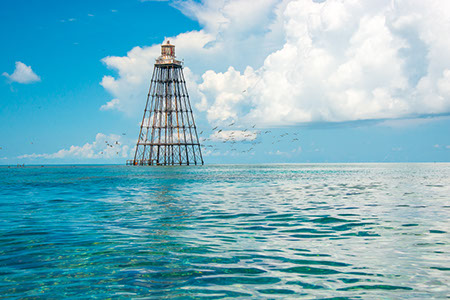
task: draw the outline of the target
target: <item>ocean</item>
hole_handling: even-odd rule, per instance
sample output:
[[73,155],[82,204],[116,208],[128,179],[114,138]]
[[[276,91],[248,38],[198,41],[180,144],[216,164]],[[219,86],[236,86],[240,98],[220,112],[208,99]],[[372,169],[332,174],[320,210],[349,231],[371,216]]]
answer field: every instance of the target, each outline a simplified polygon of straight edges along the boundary
[[405,164],[297,164],[275,165],[216,165],[185,167],[75,166],[0,167],[0,298],[16,299],[31,298],[72,298],[219,299],[223,298],[268,299],[442,299],[450,297],[450,163]]

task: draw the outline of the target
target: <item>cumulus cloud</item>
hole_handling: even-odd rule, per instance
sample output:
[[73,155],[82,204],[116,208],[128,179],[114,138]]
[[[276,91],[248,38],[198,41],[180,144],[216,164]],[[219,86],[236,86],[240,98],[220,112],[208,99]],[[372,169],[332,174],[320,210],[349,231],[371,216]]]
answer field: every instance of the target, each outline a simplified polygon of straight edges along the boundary
[[19,61],[18,60],[15,64],[15,69],[13,73],[11,75],[5,72],[2,75],[6,77],[13,82],[16,82],[26,84],[37,82],[41,80],[39,76],[33,72],[32,68]]
[[211,133],[210,139],[213,141],[237,141],[235,142],[242,141],[252,141],[256,139],[258,135],[256,131],[231,130],[227,130],[223,131],[217,131],[212,134]]
[[[334,122],[373,119],[386,119],[446,113],[450,112],[450,40],[442,37],[442,32],[450,32],[449,14],[450,2],[438,0],[423,1],[417,0],[382,0],[374,2],[364,2],[353,0],[329,0],[323,1],[301,0],[205,0],[200,2],[192,1],[177,1],[180,10],[201,24],[202,30],[183,33],[171,39],[185,59],[192,72],[188,88],[197,95],[192,98],[196,108],[204,112],[212,125],[230,121],[256,123],[261,126],[277,126],[319,121]],[[127,112],[143,110],[136,104],[144,102],[155,58],[159,55],[159,44],[151,47],[133,49],[124,57],[108,57],[103,60],[108,67],[118,71],[118,77],[105,76],[101,84],[121,103],[113,108]]]
[[109,110],[114,110],[118,107],[120,106],[120,100],[118,99],[112,99],[112,100],[108,102],[100,107],[100,110],[104,111]]
[[[149,47],[136,47],[127,53],[125,57],[110,56],[103,58],[102,61],[107,67],[118,72],[118,77],[108,76],[104,76],[100,84],[113,96],[117,103],[111,108],[121,111],[129,115],[140,114],[143,110],[150,83],[155,61],[160,54],[160,45],[156,45]],[[177,46],[177,50],[182,49],[184,54],[195,53],[199,55],[204,52],[202,48],[211,38],[202,31],[196,31],[178,35],[178,36],[169,40]],[[186,81],[188,85],[189,92],[192,94],[190,85],[193,81],[189,75],[193,76],[186,67],[185,71]],[[192,89],[195,93],[195,84]]]
[[[305,0],[289,1],[282,15],[286,41],[281,49],[267,56],[262,67],[255,71],[248,68],[240,74],[231,69],[224,73],[209,72],[200,86],[205,94],[209,94],[214,101],[207,110],[209,120],[220,120],[227,116],[231,118],[237,115],[250,121],[271,125],[282,125],[316,121],[330,121],[335,122],[352,120],[394,118],[418,114],[444,113],[450,111],[450,98],[446,94],[449,86],[448,75],[450,54],[437,49],[443,47],[450,50],[450,44],[431,38],[425,39],[424,35],[433,27],[439,24],[449,28],[442,11],[447,11],[449,4],[437,1],[434,5],[425,5],[418,1],[396,1],[394,6],[391,1],[379,1],[375,4],[364,4],[359,1],[346,1],[330,0],[320,3]],[[248,86],[246,93],[231,95],[225,107],[222,98],[228,87],[217,85],[227,77],[233,77],[232,84]],[[423,44],[430,50],[422,57],[410,57],[416,48]],[[426,65],[423,73],[410,73],[410,68]],[[262,82],[253,88],[248,83],[256,81]],[[250,105],[248,112],[242,111],[242,105]],[[427,17],[419,17],[424,10]],[[429,55],[435,51],[440,54],[436,56]],[[447,62],[439,66],[438,61]],[[221,115],[215,114],[220,109]]]
[[93,159],[103,158],[110,159],[119,157],[126,158],[129,156],[129,146],[123,143],[121,136],[113,134],[107,135],[98,132],[95,139],[92,143],[87,143],[82,146],[77,146],[73,145],[68,149],[62,149],[54,153],[48,154],[26,154],[17,157],[20,159],[34,159],[38,158],[51,159],[74,158]]
[[[241,115],[245,113],[251,103],[247,95],[247,91],[258,82],[258,77],[251,67],[247,67],[243,74],[231,67],[225,73],[216,73],[211,70],[204,73],[202,77],[203,82],[197,87],[201,93],[203,106],[207,112],[207,117],[210,122],[219,123],[223,123],[231,121],[237,121]],[[208,106],[208,99],[213,99],[214,102]]]

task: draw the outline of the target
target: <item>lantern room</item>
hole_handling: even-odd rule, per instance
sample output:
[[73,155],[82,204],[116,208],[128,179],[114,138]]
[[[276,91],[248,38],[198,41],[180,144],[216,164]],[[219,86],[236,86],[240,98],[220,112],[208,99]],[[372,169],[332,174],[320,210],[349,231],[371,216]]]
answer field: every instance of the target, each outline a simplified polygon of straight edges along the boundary
[[161,48],[161,56],[175,57],[175,46],[171,44],[170,45],[170,41],[167,41],[167,43],[162,45]]
[[156,59],[156,64],[159,65],[173,66],[177,66],[181,67],[182,66],[182,62],[178,60],[175,59],[175,46],[169,43],[171,42],[167,40],[166,44],[162,44],[161,47],[161,55],[160,57]]

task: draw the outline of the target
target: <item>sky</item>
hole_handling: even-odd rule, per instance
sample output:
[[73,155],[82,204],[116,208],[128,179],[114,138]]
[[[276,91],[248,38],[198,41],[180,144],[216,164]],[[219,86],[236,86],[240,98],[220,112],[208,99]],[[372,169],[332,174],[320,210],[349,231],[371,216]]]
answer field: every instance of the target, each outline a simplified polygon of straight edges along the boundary
[[[3,43],[0,51],[0,165],[32,164],[123,164],[133,156],[155,59],[159,56],[161,43],[170,40],[176,47],[177,59],[184,59],[184,72],[206,164],[281,163],[420,162],[450,162],[450,41],[443,33],[450,32],[450,2],[439,0],[388,0],[372,1],[350,0],[191,0],[159,1],[119,0],[98,1],[2,0],[0,4],[0,32]],[[223,142],[231,136],[239,137],[236,143]]]

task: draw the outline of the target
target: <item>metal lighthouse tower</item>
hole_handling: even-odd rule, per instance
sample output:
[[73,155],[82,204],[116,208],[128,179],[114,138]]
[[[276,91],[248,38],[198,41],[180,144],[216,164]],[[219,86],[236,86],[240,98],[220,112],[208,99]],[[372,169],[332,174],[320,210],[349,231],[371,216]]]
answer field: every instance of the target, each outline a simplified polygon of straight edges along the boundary
[[156,60],[152,77],[137,144],[134,159],[126,163],[133,165],[204,165],[196,127],[183,72],[183,65],[181,61],[175,59],[175,46],[168,41],[161,46],[161,56]]

